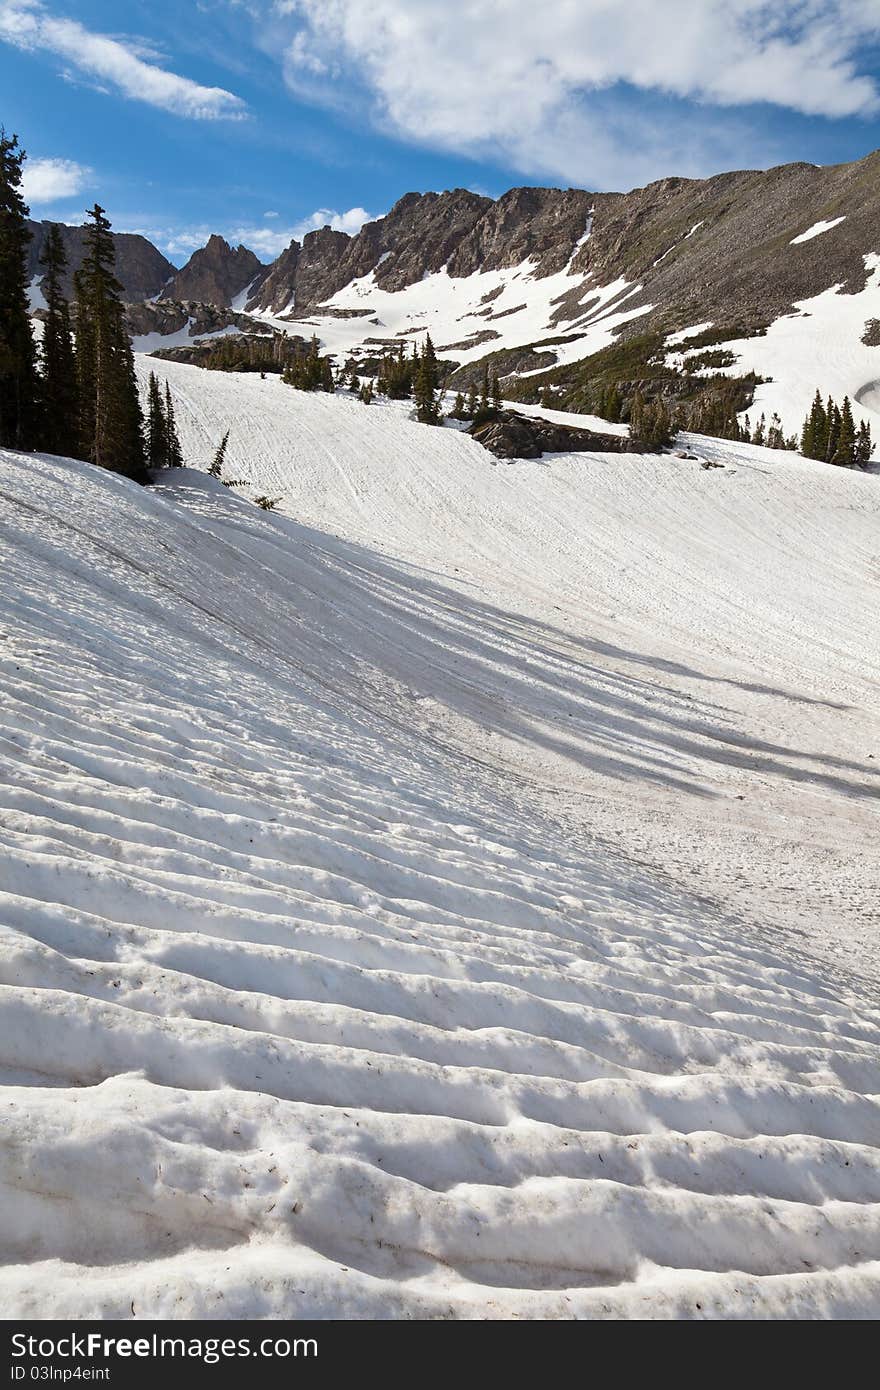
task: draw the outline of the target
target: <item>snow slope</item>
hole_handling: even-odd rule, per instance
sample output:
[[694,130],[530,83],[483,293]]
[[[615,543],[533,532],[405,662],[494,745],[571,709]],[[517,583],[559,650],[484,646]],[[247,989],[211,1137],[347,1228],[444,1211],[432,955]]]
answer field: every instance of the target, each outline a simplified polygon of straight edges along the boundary
[[0,905],[2,1305],[9,1316],[871,1316],[880,1299],[880,1000],[869,969],[876,956],[876,745],[876,481],[722,444],[723,470],[681,460],[582,456],[505,467],[457,432],[411,425],[401,410],[300,394],[279,384],[166,364],[190,457],[204,462],[229,423],[231,471],[284,496],[287,515],[266,514],[194,471],[150,492],[71,461],[0,453],[3,620],[0,642]]

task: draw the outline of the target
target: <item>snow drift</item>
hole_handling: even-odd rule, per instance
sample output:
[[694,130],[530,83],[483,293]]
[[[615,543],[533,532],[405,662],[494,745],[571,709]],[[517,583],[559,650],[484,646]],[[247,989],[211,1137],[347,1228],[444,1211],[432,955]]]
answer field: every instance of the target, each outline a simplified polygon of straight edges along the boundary
[[[876,768],[854,753],[874,724],[876,481],[719,444],[724,470],[672,459],[563,459],[500,467],[457,432],[413,426],[397,412],[177,367],[170,373],[189,456],[198,461],[231,423],[230,469],[284,495],[289,516],[266,515],[195,471],[151,492],[72,461],[0,453],[3,611],[0,692],[2,1301],[8,1316],[397,1316],[869,1316],[880,1294],[880,1029],[868,912]],[[839,883],[784,892],[789,843],[795,880],[828,864],[857,828],[861,840]],[[762,919],[731,889],[747,849],[773,887]]]

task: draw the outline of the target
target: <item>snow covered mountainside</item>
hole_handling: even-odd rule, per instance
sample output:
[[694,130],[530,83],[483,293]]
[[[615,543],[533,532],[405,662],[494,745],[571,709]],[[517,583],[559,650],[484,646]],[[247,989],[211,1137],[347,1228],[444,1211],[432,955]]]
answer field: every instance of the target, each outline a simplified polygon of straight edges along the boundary
[[[521,186],[493,199],[463,189],[408,194],[352,237],[327,225],[293,241],[270,266],[215,234],[177,271],[143,237],[116,237],[119,274],[130,302],[129,328],[138,350],[183,352],[219,333],[283,331],[306,342],[314,335],[338,363],[375,377],[383,354],[420,341],[430,331],[454,390],[497,370],[507,397],[600,410],[602,394],[613,385],[629,402],[635,393],[687,409],[718,373],[739,379],[736,407],[752,421],[778,413],[786,436],[799,433],[815,393],[851,398],[856,416],[880,435],[880,150],[856,162],[824,167],[799,162],[766,170],[736,170],[705,179],[669,177],[623,194]],[[30,264],[32,304],[42,303],[38,252],[48,224],[34,224]],[[72,270],[81,255],[83,229],[64,228]]]
[[499,465],[462,433],[411,424],[403,408],[295,392],[278,382],[166,364],[187,458],[201,467],[230,427],[228,473],[284,501],[269,515],[195,470],[148,491],[80,463],[0,451],[0,806],[2,1206],[0,1302],[8,1316],[339,1317],[871,1316],[880,1301],[880,985],[878,968],[878,479],[742,445],[691,439],[702,458],[578,455]]

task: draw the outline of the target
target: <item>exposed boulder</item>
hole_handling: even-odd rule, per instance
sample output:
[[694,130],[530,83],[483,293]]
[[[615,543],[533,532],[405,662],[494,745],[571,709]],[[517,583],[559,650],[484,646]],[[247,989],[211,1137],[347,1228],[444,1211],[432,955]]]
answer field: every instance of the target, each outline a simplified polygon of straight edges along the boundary
[[624,436],[603,433],[556,423],[541,417],[525,416],[511,410],[503,410],[489,419],[472,426],[469,431],[473,438],[497,458],[537,459],[545,453],[593,452],[600,453],[658,453],[660,448]]

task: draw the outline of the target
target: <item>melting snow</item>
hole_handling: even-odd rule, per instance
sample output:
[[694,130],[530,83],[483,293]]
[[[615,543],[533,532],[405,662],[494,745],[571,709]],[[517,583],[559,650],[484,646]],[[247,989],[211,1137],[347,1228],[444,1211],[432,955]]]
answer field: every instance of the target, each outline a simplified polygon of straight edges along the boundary
[[809,241],[816,237],[825,233],[841,223],[845,220],[845,215],[828,221],[819,221],[803,233],[792,239],[790,244],[795,245],[801,244]]
[[675,458],[566,456],[501,466],[462,433],[411,424],[405,408],[305,395],[270,381],[166,364],[187,456],[205,465],[229,424],[229,470],[284,498],[285,515],[265,514],[195,471],[148,492],[85,464],[0,451],[3,543],[0,732],[2,1198],[2,1306],[9,1317],[207,1317],[872,1316],[880,1293],[880,1148],[876,781],[878,659],[877,480],[735,444],[689,440],[723,469]]

